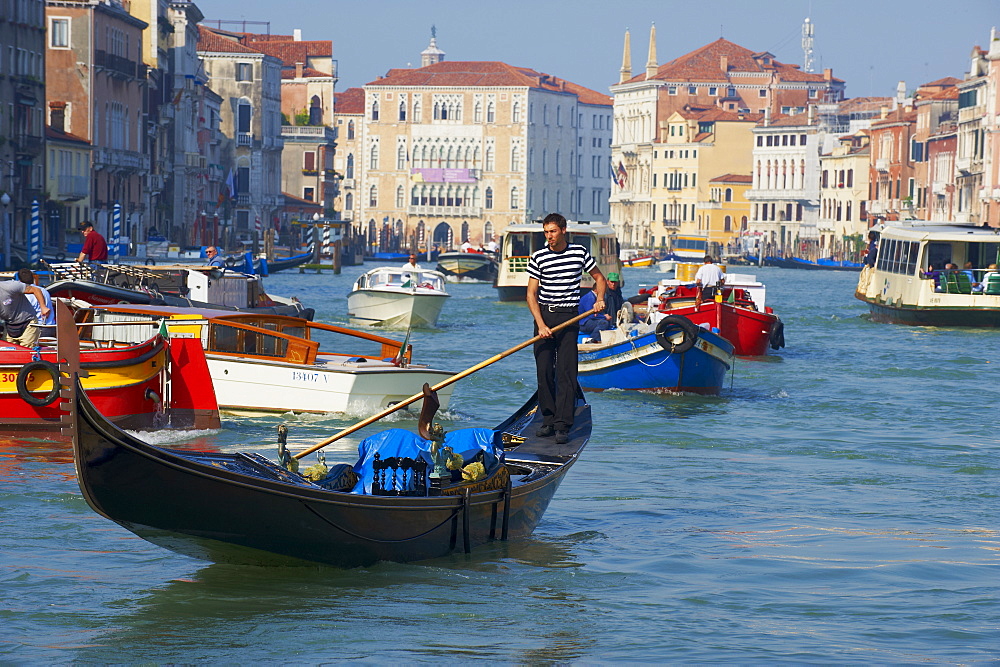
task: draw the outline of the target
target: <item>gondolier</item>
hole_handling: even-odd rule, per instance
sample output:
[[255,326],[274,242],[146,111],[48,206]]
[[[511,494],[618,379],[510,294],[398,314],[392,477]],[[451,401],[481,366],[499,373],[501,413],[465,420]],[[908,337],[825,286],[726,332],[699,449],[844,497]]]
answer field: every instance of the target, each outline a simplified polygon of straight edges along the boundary
[[605,278],[587,249],[583,245],[568,243],[565,217],[557,213],[550,213],[542,223],[547,246],[532,253],[528,265],[527,303],[535,324],[535,333],[543,338],[534,345],[538,389],[538,400],[543,422],[536,435],[543,438],[555,435],[557,444],[567,443],[569,431],[573,424],[577,385],[577,326],[568,326],[553,335],[551,328],[576,317],[580,298],[580,282],[583,271],[588,272],[594,279],[597,298],[594,307],[600,313],[604,308]]

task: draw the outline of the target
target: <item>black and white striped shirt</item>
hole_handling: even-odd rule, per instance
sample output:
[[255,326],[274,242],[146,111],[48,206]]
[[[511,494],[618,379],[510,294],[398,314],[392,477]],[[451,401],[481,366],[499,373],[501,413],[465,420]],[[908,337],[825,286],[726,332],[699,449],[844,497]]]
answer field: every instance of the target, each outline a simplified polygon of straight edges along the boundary
[[547,246],[532,253],[528,265],[528,276],[539,281],[538,301],[542,304],[562,306],[578,306],[580,294],[579,287],[583,271],[590,272],[595,268],[596,262],[584,246],[570,243],[562,252],[554,252]]

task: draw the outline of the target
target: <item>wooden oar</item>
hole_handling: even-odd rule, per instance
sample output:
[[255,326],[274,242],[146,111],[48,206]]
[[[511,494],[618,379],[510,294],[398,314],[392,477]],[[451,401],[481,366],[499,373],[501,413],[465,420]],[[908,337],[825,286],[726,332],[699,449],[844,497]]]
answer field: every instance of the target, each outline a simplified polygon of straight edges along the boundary
[[[385,417],[392,413],[417,401],[424,397],[425,392],[421,391],[389,407],[379,413],[349,427],[305,450],[294,455],[296,459],[302,458],[348,435]],[[431,391],[437,391],[494,363],[542,339],[542,335],[537,335],[504,352],[498,354],[450,377],[445,379],[431,387]],[[556,326],[551,328],[551,332],[556,332],[577,322],[590,315],[597,313],[596,309],[584,313]]]

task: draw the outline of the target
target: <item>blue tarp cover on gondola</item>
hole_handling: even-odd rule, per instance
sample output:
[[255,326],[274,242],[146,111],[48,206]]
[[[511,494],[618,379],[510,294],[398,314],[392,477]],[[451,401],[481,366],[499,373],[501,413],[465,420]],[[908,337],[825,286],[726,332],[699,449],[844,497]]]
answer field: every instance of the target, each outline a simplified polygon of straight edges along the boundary
[[[407,457],[426,460],[430,469],[434,466],[430,451],[431,442],[410,431],[395,428],[382,431],[362,440],[359,446],[359,458],[353,469],[359,477],[359,481],[351,492],[357,494],[370,494],[372,481],[374,476],[372,464],[376,452],[383,460],[390,457]],[[468,428],[447,432],[445,438],[445,447],[451,447],[454,452],[462,455],[464,461],[469,462],[482,452],[484,457],[483,464],[488,474],[498,464],[498,455],[495,432],[486,428]]]

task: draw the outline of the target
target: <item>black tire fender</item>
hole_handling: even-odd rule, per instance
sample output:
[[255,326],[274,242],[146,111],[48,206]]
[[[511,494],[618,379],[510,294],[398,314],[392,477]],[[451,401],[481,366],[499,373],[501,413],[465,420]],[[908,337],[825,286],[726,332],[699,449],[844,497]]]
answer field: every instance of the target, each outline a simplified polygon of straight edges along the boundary
[[[657,342],[665,349],[673,353],[684,353],[694,346],[699,334],[698,327],[690,320],[685,317],[673,315],[662,318],[656,327],[655,333]],[[675,344],[671,339],[680,331],[683,335],[681,342]]]
[[[18,394],[23,400],[31,405],[39,407],[50,405],[59,398],[61,387],[60,381],[61,375],[57,366],[49,361],[38,360],[27,363],[20,369],[16,381],[16,387]],[[42,398],[35,397],[28,390],[26,384],[30,374],[37,371],[44,371],[50,374],[53,381],[53,389]]]
[[55,258],[56,262],[63,262],[66,260],[66,256],[64,253],[60,252],[55,255]]

